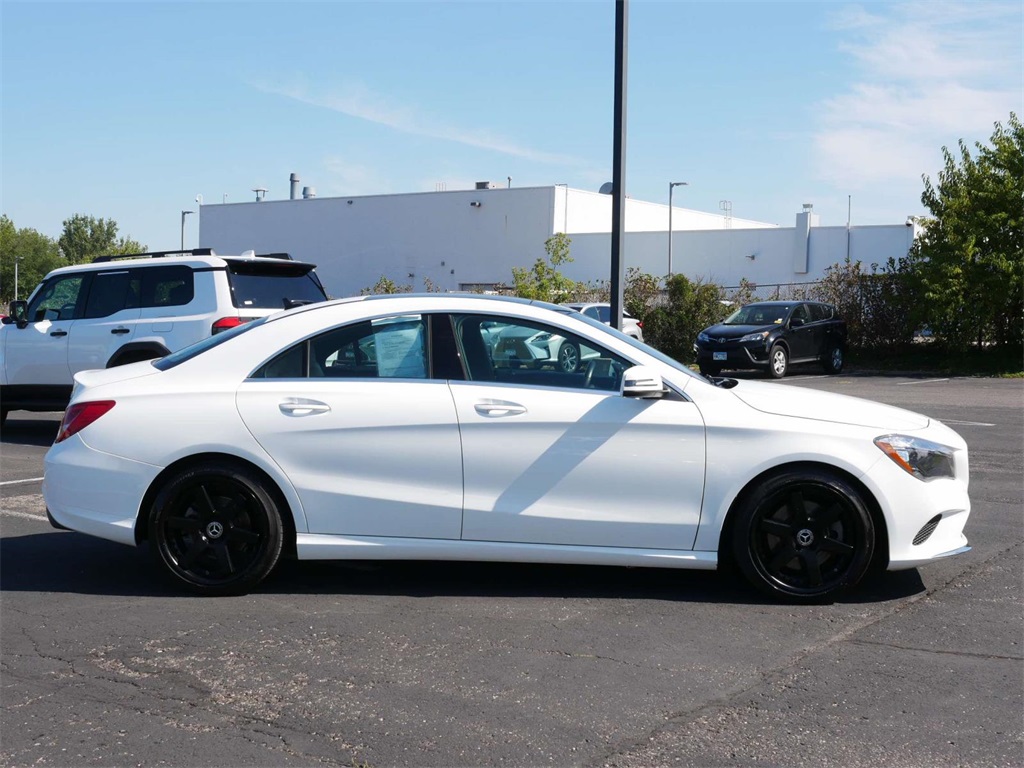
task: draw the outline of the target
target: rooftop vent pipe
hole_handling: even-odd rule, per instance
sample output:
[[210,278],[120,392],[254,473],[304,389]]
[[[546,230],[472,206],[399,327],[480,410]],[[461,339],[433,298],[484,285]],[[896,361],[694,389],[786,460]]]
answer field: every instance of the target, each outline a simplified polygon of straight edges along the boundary
[[316,192],[315,187],[307,186],[303,187],[302,194],[303,199],[312,199],[316,197]]
[[298,190],[300,181],[298,174],[294,172],[290,174],[290,199],[293,200],[297,199]]

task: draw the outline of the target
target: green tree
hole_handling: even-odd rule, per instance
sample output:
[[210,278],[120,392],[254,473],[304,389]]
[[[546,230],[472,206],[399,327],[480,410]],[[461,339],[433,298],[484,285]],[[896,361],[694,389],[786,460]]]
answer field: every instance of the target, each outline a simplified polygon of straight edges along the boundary
[[[25,300],[34,288],[49,271],[64,264],[56,243],[50,238],[30,228],[17,228],[7,215],[1,215],[0,220],[0,307],[4,307],[16,296]],[[17,260],[17,290],[15,290],[15,260]]]
[[680,362],[688,363],[694,360],[693,345],[699,332],[705,328],[718,322],[727,314],[728,308],[722,304],[722,290],[718,285],[698,279],[691,280],[682,274],[676,274],[667,280],[668,301],[666,305],[657,307],[649,313],[644,323],[644,336],[647,343]]
[[556,303],[572,300],[581,288],[577,282],[561,274],[559,267],[574,260],[569,253],[571,239],[564,233],[557,233],[546,240],[544,247],[548,258],[538,258],[531,269],[513,267],[513,292],[519,297]]
[[118,255],[145,252],[147,247],[130,238],[124,237],[118,238],[118,224],[112,219],[106,219],[80,214],[76,214],[64,221],[62,233],[58,240],[60,251],[68,264],[84,263],[103,255]]
[[922,221],[924,231],[913,246],[910,258],[922,290],[924,319],[934,332],[950,345],[982,344],[993,342],[1006,348],[1024,343],[1024,304],[1022,266],[1024,262],[1024,127],[1013,112],[1006,127],[997,122],[988,147],[976,142],[974,155],[961,139],[958,156],[943,147],[945,165],[935,185],[925,174],[922,202],[933,216]]
[[412,284],[399,284],[390,278],[382,275],[374,286],[364,288],[360,291],[360,295],[378,295],[410,293],[414,290]]

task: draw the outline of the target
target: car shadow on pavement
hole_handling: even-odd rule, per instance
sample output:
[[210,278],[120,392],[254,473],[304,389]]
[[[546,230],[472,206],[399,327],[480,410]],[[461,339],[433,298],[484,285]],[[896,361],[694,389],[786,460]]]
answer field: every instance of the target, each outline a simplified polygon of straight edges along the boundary
[[0,442],[18,445],[29,445],[41,447],[49,447],[53,443],[60,425],[59,420],[33,419],[20,419],[8,418],[0,434]]
[[[412,561],[284,561],[253,594],[322,595],[395,595],[415,597],[517,597],[586,598],[734,604],[770,604],[734,574],[666,569],[525,564]],[[57,531],[0,539],[0,592],[38,592],[126,596],[193,597],[159,572],[145,547],[138,549],[73,532]],[[926,590],[916,570],[880,575],[869,580],[839,603],[880,602],[908,597]]]

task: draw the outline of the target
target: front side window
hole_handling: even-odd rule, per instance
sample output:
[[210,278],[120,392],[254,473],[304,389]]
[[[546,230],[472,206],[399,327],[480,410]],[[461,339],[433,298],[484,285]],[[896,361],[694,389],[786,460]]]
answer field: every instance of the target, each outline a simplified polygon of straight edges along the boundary
[[470,380],[529,385],[593,389],[615,391],[620,388],[622,372],[631,364],[619,356],[565,330],[526,320],[476,315],[459,315],[454,317],[457,338]]
[[84,279],[83,274],[59,276],[47,282],[34,298],[28,308],[27,316],[30,322],[70,320],[81,315],[77,308]]
[[799,320],[808,323],[811,319],[807,305],[802,304],[797,306],[793,313],[793,319]]

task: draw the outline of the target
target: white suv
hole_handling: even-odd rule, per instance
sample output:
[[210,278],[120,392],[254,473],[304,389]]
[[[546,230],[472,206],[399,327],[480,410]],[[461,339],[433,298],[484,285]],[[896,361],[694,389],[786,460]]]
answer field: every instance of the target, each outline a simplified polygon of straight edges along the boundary
[[313,264],[294,261],[286,254],[219,256],[208,248],[189,251],[163,252],[100,258],[89,264],[58,268],[47,275],[26,301],[14,301],[0,328],[0,424],[10,410],[64,410],[70,397],[74,374],[81,370],[112,367],[159,357],[241,323],[297,305],[320,301],[327,298]]

